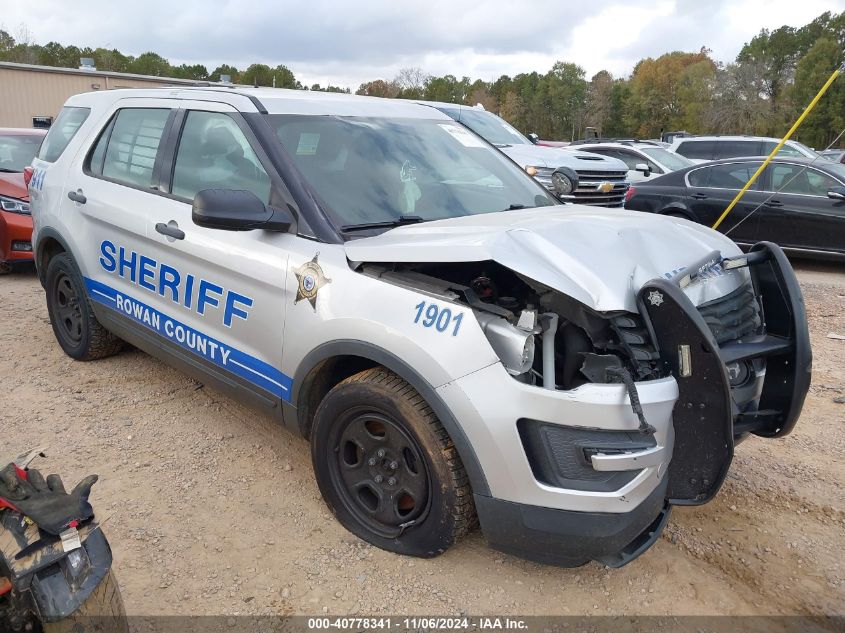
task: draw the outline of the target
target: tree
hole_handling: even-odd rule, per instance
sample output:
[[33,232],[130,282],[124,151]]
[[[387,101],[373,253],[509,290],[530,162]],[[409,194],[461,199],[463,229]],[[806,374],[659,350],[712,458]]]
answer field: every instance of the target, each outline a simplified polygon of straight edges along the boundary
[[586,121],[587,125],[595,127],[599,137],[605,136],[604,130],[611,115],[611,110],[613,106],[613,91],[614,81],[612,76],[608,71],[602,70],[593,76],[587,89],[587,104]]
[[380,97],[393,98],[398,97],[401,90],[398,84],[392,81],[389,82],[382,79],[379,79],[361,84],[355,94],[360,95]]
[[129,64],[129,58],[116,49],[97,48],[91,53],[95,61],[95,66],[100,70],[119,72],[126,72]]
[[172,76],[172,68],[167,60],[153,52],[146,52],[130,61],[127,66],[127,71],[136,74],[165,77]]
[[250,85],[271,87],[273,84],[273,69],[265,64],[258,64],[257,63],[249,66],[244,72],[241,77],[241,82]]
[[421,69],[417,67],[402,68],[396,76],[393,81],[400,89],[400,96],[409,99],[417,99],[422,98],[425,87],[430,77]]
[[279,64],[273,71],[274,83],[270,83],[278,88],[302,89],[301,82],[297,81],[292,71],[284,65]]
[[190,65],[182,64],[179,66],[173,68],[173,77],[187,79],[199,80],[203,81],[208,80],[208,70],[204,65],[198,64]]
[[760,73],[763,81],[763,91],[769,102],[771,115],[776,115],[780,103],[780,99],[786,85],[791,81],[800,49],[801,39],[794,28],[788,26],[784,26],[771,32],[764,29],[749,42],[744,45],[737,57],[737,62],[742,64],[747,63],[754,64]]
[[[833,71],[843,63],[842,49],[837,41],[828,37],[823,37],[816,42],[799,62],[796,69],[794,86],[791,95],[796,111],[803,109],[815,95]],[[799,129],[797,137],[809,145],[817,147],[826,147],[834,140],[835,136],[845,128],[845,85],[839,80],[834,82]]]
[[224,75],[229,75],[231,83],[240,83],[240,71],[234,66],[223,64],[214,69],[209,76],[209,81],[218,82],[222,81],[221,77]]
[[0,58],[4,58],[7,53],[13,49],[16,43],[14,37],[4,30],[0,29]]

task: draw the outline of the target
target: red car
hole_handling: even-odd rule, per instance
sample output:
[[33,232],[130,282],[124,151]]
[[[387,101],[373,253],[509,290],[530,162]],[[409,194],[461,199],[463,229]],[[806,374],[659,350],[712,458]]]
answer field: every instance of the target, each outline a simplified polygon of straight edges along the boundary
[[32,261],[33,257],[31,242],[32,220],[30,215],[28,189],[24,177],[24,168],[30,165],[46,133],[46,130],[28,129],[0,128],[0,274],[9,272],[13,263]]

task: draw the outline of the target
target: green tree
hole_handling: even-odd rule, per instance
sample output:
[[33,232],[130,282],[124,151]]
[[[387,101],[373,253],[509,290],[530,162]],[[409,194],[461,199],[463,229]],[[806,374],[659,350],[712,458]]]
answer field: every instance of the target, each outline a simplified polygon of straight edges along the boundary
[[177,78],[199,80],[204,81],[208,79],[208,70],[204,65],[198,64],[191,65],[181,64],[181,65],[172,69],[172,76]]
[[393,81],[388,82],[382,79],[379,79],[361,84],[355,94],[360,95],[389,98],[396,98],[402,89]]
[[[843,55],[842,48],[836,40],[824,36],[816,42],[797,64],[794,86],[791,95],[796,110],[802,110],[817,93],[833,71],[843,63]],[[845,127],[845,81],[841,78],[834,82],[798,130],[797,137],[809,145],[817,147],[826,147]]]
[[244,72],[241,77],[241,83],[252,85],[269,87],[273,85],[273,69],[265,64],[258,64],[257,63],[249,66]]
[[240,83],[240,71],[234,66],[223,64],[214,69],[209,76],[209,80],[215,82],[221,81],[221,75],[228,75],[232,83]]
[[123,72],[127,72],[130,60],[129,58],[116,49],[97,48],[92,53],[97,69],[106,71]]
[[127,72],[144,75],[167,77],[172,76],[172,68],[168,60],[153,52],[146,52],[131,60],[127,65]]
[[779,109],[781,97],[795,69],[795,64],[800,52],[801,39],[794,27],[784,26],[773,31],[763,30],[749,42],[744,45],[737,57],[737,62],[741,64],[753,64],[757,69],[763,82],[762,89],[768,100],[771,114],[775,116]]

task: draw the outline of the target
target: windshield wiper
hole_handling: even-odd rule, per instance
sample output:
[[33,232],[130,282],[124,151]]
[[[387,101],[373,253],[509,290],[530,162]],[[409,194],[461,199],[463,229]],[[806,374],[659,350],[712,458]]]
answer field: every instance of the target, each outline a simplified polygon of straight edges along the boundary
[[413,215],[403,215],[393,219],[376,222],[347,225],[343,225],[339,228],[344,232],[360,230],[383,228],[391,228],[411,224],[420,223],[425,221],[421,216]]
[[6,168],[0,167],[0,172],[7,173],[21,173],[20,171],[13,169]]
[[503,210],[505,211],[518,210],[527,208],[526,205],[522,204],[512,204],[507,208]]
[[505,148],[513,146],[511,144],[493,143],[494,146],[498,148]]

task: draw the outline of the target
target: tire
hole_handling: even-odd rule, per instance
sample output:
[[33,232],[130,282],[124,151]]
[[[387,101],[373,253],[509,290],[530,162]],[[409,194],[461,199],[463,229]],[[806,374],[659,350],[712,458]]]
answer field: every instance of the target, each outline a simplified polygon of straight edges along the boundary
[[72,616],[53,623],[44,623],[42,629],[44,633],[127,633],[129,629],[122,598],[116,578],[111,569],[84,604]]
[[468,477],[451,439],[427,403],[407,382],[385,368],[377,367],[351,376],[331,389],[317,409],[311,435],[312,460],[319,488],[329,508],[344,527],[367,542],[391,552],[425,558],[439,555],[476,526],[477,519]]
[[69,253],[60,253],[51,258],[48,264],[46,274],[46,291],[48,311],[54,334],[59,344],[67,355],[77,360],[86,361],[98,359],[113,355],[121,350],[123,343],[120,339],[107,330],[98,322],[86,293],[82,277]]

